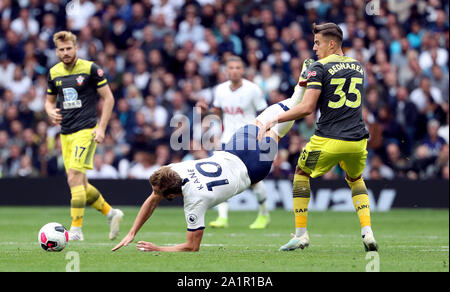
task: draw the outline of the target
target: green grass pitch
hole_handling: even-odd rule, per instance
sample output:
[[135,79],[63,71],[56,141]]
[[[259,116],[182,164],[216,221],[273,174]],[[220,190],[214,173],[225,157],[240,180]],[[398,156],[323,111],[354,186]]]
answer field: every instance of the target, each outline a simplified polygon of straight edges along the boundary
[[[266,230],[249,230],[248,226],[256,216],[256,212],[230,212],[229,227],[225,229],[206,228],[199,253],[179,253],[141,252],[137,250],[134,243],[115,252],[110,251],[128,231],[132,224],[138,211],[138,207],[122,207],[125,217],[121,227],[121,237],[111,242],[107,237],[109,229],[106,218],[92,208],[86,209],[83,231],[85,242],[72,242],[62,251],[53,253],[43,251],[37,242],[37,233],[44,224],[55,221],[70,227],[69,207],[0,207],[0,271],[56,271],[63,272],[74,267],[72,253],[76,252],[79,259],[79,268],[80,272],[101,271],[135,271],[146,272],[159,271],[182,272],[290,272],[313,271],[364,271],[373,264],[374,257],[366,258],[360,234],[359,223],[355,212],[318,212],[310,211],[308,225],[311,241],[310,248],[288,252],[279,252],[278,248],[289,240],[289,234],[294,231],[293,213],[283,210],[271,211],[271,224]],[[380,246],[378,257],[380,272],[397,271],[449,271],[449,210],[434,210],[406,209],[372,213],[372,223],[376,238]],[[136,241],[141,240],[150,241],[158,245],[168,245],[185,242],[186,236],[186,227],[182,208],[160,207],[143,227],[136,237]],[[207,212],[206,223],[214,219],[217,213],[213,210]]]

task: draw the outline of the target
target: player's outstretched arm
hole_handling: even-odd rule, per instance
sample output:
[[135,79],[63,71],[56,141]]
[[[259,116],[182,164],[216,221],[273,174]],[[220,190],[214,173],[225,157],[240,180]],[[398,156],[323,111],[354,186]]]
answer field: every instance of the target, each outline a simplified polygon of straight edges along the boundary
[[199,250],[203,234],[203,229],[199,229],[201,230],[189,231],[187,233],[187,241],[184,243],[172,246],[158,246],[150,242],[140,241],[137,244],[136,249],[143,251],[149,251],[172,252],[182,252],[180,251],[194,252]]
[[295,120],[302,118],[310,114],[315,110],[318,99],[320,95],[321,91],[320,89],[307,89],[304,94],[302,102],[289,110],[281,114],[276,118],[278,123]]
[[146,200],[143,204],[134,222],[132,227],[126,236],[122,239],[120,243],[115,246],[111,251],[115,251],[124,246],[126,246],[133,241],[135,236],[142,226],[150,217],[155,209],[163,198],[164,197],[152,193]]

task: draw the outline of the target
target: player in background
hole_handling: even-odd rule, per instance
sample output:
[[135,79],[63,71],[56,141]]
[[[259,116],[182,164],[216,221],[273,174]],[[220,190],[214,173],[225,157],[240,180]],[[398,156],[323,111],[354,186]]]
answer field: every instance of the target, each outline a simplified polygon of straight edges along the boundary
[[270,106],[266,109],[251,123],[237,130],[222,151],[214,151],[212,156],[204,159],[186,161],[163,166],[150,177],[153,192],[144,202],[128,234],[111,250],[114,251],[133,242],[135,236],[142,226],[151,216],[161,200],[165,198],[170,200],[178,196],[183,196],[185,217],[187,224],[187,239],[185,243],[169,246],[158,246],[150,242],[141,241],[137,242],[137,249],[144,251],[162,251],[166,252],[195,251],[199,250],[205,226],[205,214],[208,209],[238,194],[264,179],[269,174],[273,160],[277,152],[277,145],[280,139],[291,129],[293,122],[280,123],[267,132],[259,141],[257,132],[273,117],[298,104],[302,99],[306,84],[306,74],[311,60],[304,61],[301,77],[291,98]]
[[[243,77],[245,72],[245,65],[241,58],[236,56],[230,56],[226,61],[226,73],[229,80],[218,85],[214,92],[214,99],[211,111],[214,114],[222,118],[223,124],[223,132],[221,138],[222,145],[226,144],[237,130],[245,125],[250,123],[256,118],[257,114],[265,109],[268,105],[262,91],[259,86]],[[259,205],[259,210],[258,215],[254,222],[250,225],[250,229],[263,229],[269,224],[270,218],[266,203],[267,194],[263,180],[257,184],[252,186],[252,190],[256,197]],[[216,220],[209,223],[210,227],[223,228],[228,226],[228,203],[224,202],[218,205],[218,216]],[[203,100],[196,104],[204,111],[207,110],[209,106]]]
[[319,60],[312,65],[308,73],[307,86],[302,102],[289,110],[275,117],[266,124],[260,135],[264,135],[265,131],[277,124],[302,118],[314,112],[317,105],[320,110],[320,117],[316,125],[316,131],[300,154],[293,182],[293,200],[296,231],[291,240],[279,249],[285,251],[308,247],[310,242],[307,227],[308,206],[310,199],[310,177],[314,178],[323,175],[333,168],[338,162],[346,174],[346,180],[351,190],[353,203],[361,225],[361,233],[366,251],[376,251],[378,247],[371,228],[371,221],[368,192],[362,176],[367,156],[367,140],[369,136],[362,115],[362,108],[361,104],[363,96],[364,70],[359,62],[349,57],[344,56],[341,46],[342,42],[342,30],[334,22],[318,25],[313,24],[314,42],[314,48]]
[[[119,224],[124,214],[121,210],[112,208],[105,200],[100,192],[88,182],[85,171],[93,168],[93,158],[97,143],[103,143],[105,132],[114,104],[114,98],[102,70],[94,63],[77,57],[76,36],[68,31],[61,31],[54,34],[53,38],[56,48],[56,53],[60,61],[49,70],[47,95],[46,96],[45,109],[52,123],[61,125],[61,135],[62,153],[71,195],[71,227],[69,231],[69,240],[84,240],[82,227],[85,205],[89,204],[106,216],[110,224],[109,238],[114,239],[119,231]],[[102,114],[97,125],[97,104],[99,95],[103,100]]]

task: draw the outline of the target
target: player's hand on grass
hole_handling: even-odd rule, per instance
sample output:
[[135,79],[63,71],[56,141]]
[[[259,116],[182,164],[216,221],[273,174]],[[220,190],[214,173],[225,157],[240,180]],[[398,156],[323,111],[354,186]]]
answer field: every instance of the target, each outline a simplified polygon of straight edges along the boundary
[[139,241],[136,246],[137,249],[141,251],[158,251],[158,246],[150,242],[140,241]]
[[92,135],[94,139],[95,142],[100,144],[103,143],[105,136],[105,130],[99,127],[97,127],[92,131]]
[[115,251],[122,247],[122,246],[126,246],[134,240],[134,236],[130,234],[127,234],[121,241],[121,242],[116,245],[111,251]]
[[61,109],[57,108],[54,108],[48,112],[49,117],[52,123],[57,125],[61,123],[62,119],[62,115],[60,113]]

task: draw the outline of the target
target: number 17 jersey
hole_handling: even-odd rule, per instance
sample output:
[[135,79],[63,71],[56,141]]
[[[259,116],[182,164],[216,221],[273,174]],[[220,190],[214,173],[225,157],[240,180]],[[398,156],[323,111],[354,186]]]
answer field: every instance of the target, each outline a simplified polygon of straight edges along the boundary
[[99,97],[97,93],[97,89],[108,84],[103,70],[91,61],[89,61],[78,58],[74,66],[71,70],[67,70],[61,62],[49,69],[47,94],[57,96],[57,102],[56,106],[61,109],[62,118],[61,129],[61,134],[70,134],[85,129],[93,128],[97,123],[97,102]]
[[350,141],[359,141],[370,136],[366,128],[362,115],[362,102],[363,96],[364,70],[360,63],[356,60],[346,56],[341,56],[333,54],[312,64],[308,74],[307,85],[307,89],[320,89],[321,93],[318,102],[318,106],[320,110],[320,117],[316,124],[316,128],[315,135],[328,138]]

